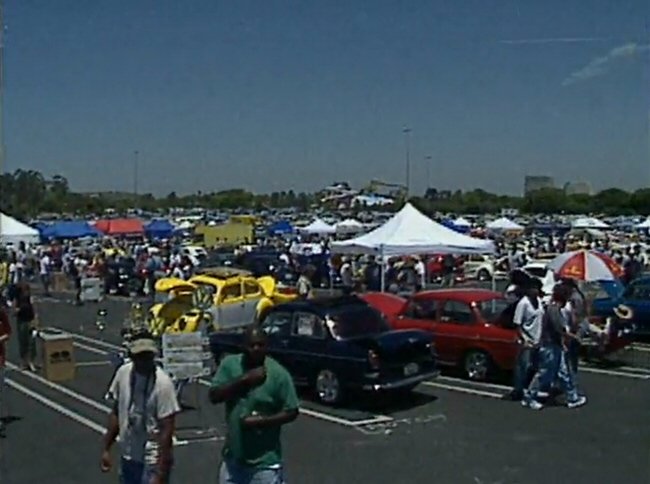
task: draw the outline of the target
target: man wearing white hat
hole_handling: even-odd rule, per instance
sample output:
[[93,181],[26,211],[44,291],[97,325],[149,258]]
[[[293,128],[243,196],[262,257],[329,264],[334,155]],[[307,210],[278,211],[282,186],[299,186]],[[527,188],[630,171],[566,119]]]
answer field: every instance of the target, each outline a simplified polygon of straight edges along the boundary
[[172,444],[176,415],[180,410],[172,380],[155,362],[155,357],[158,352],[157,344],[149,334],[143,333],[134,336],[129,347],[131,362],[126,363],[117,370],[109,389],[109,397],[114,403],[104,440],[100,466],[103,473],[108,471],[112,468],[110,450],[119,434],[121,451],[120,470],[120,484],[168,484],[172,463]]

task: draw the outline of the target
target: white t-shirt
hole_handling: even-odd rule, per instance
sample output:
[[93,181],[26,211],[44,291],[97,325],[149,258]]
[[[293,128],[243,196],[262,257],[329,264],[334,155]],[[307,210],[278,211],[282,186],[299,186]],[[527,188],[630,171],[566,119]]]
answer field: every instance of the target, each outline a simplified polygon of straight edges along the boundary
[[344,286],[353,286],[353,272],[352,265],[348,262],[344,262],[340,269],[340,275],[342,282]]
[[527,296],[523,296],[517,304],[514,315],[513,322],[520,329],[520,333],[526,345],[531,345],[535,346],[539,344],[541,339],[544,310],[542,301],[539,297],[537,310],[533,305]]
[[45,255],[40,260],[40,274],[43,275],[47,275],[50,271],[50,266],[51,262],[49,256]]
[[[155,385],[154,378],[147,378],[133,371],[133,363],[129,362],[121,366],[117,371],[109,389],[108,397],[117,402],[117,406],[119,426],[119,438],[122,457],[128,460],[156,464],[158,457],[158,421],[180,412],[180,408],[172,380],[161,368],[156,368]],[[131,399],[131,389],[133,385],[135,398]]]
[[420,279],[420,283],[424,286],[426,282],[426,268],[424,262],[420,259],[415,265],[415,270],[417,274]]

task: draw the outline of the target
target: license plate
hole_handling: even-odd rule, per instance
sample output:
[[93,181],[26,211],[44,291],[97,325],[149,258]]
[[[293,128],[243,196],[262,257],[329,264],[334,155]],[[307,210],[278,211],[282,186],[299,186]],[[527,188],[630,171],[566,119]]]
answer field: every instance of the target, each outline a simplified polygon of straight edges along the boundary
[[418,373],[419,369],[419,365],[416,363],[410,363],[404,367],[404,375],[406,376],[410,376],[415,374]]

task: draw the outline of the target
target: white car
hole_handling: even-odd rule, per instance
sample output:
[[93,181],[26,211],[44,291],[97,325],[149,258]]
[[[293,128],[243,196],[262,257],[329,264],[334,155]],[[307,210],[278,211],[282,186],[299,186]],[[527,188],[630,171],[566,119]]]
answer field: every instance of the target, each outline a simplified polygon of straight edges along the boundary
[[542,283],[542,291],[546,294],[551,294],[556,282],[554,273],[548,267],[548,261],[542,261],[531,261],[521,269],[530,276],[539,279]]
[[486,281],[493,278],[498,279],[503,279],[507,277],[507,272],[498,269],[501,261],[495,261],[492,257],[485,255],[470,255],[464,263],[463,268],[464,275],[466,279],[475,279],[481,281]]

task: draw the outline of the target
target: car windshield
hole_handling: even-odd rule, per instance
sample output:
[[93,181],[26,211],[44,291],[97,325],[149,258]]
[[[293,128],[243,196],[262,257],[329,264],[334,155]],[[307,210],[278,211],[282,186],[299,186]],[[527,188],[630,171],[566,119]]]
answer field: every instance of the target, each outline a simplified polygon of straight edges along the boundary
[[492,322],[496,321],[503,312],[503,311],[507,309],[509,305],[508,301],[502,298],[495,298],[482,301],[476,302],[476,306],[480,313],[484,321]]
[[328,314],[328,326],[334,337],[338,339],[347,339],[386,332],[390,329],[383,317],[378,311],[369,306],[360,304],[353,304],[332,308]]

